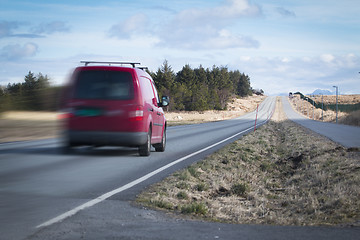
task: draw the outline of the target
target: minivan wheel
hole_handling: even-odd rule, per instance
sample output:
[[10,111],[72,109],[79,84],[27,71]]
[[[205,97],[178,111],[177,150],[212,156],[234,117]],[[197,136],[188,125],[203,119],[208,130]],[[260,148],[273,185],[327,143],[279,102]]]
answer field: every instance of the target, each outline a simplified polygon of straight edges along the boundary
[[60,149],[61,153],[66,154],[67,154],[71,153],[73,149],[72,150],[73,144],[72,145],[71,141],[68,136],[67,132],[61,132],[60,137]]
[[165,151],[166,143],[166,130],[165,132],[164,130],[162,139],[161,143],[157,144],[154,145],[156,152],[163,152]]
[[147,140],[145,144],[140,146],[139,147],[138,151],[140,156],[149,156],[151,151],[151,129],[149,129],[149,131],[147,135]]
[[64,142],[60,148],[61,152],[64,154],[69,154],[73,152],[73,149],[74,145],[69,142]]

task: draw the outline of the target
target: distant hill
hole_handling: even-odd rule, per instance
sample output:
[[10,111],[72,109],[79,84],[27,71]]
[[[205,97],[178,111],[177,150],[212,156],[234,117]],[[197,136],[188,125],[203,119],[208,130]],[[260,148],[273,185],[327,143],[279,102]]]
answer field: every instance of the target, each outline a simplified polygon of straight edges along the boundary
[[312,93],[309,95],[334,95],[335,93],[328,90],[325,90],[317,89]]

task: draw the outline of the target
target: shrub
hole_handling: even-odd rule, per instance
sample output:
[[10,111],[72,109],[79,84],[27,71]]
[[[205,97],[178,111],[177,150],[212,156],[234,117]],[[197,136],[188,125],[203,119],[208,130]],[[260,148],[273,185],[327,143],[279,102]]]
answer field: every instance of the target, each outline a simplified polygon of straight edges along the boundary
[[177,193],[176,197],[179,199],[188,199],[188,196],[186,192],[181,191]]
[[182,171],[178,174],[175,176],[178,176],[179,179],[183,181],[185,181],[189,180],[190,176],[188,171],[184,170],[186,171]]
[[247,184],[243,183],[237,183],[233,185],[232,184],[231,191],[232,193],[238,196],[245,197],[246,197],[248,189],[248,188]]
[[181,213],[188,214],[192,214],[192,213],[200,215],[204,215],[206,214],[208,210],[205,204],[203,203],[190,203],[192,204],[182,206],[181,209]]
[[200,176],[200,172],[197,171],[195,167],[191,166],[187,168],[187,169],[191,176],[195,177],[196,178]]
[[154,205],[156,207],[166,209],[171,210],[173,209],[173,205],[171,203],[163,201],[164,200],[153,200],[155,201],[151,201],[152,205]]
[[199,192],[208,190],[210,188],[204,183],[200,183],[196,185],[195,188],[198,192],[199,190]]
[[190,185],[188,183],[184,182],[180,182],[176,184],[176,187],[180,189],[189,189],[190,187]]

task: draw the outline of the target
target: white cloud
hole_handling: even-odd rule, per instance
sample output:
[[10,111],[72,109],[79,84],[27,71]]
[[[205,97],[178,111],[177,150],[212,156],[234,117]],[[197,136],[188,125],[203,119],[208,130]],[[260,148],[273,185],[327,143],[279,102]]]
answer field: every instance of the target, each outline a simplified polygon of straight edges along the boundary
[[281,61],[284,63],[289,63],[291,60],[289,58],[285,57],[284,58],[283,57]]
[[222,2],[222,5],[212,8],[191,9],[183,10],[175,17],[175,21],[179,22],[179,25],[184,24],[186,27],[190,24],[198,25],[198,24],[202,25],[210,22],[212,25],[223,24],[223,21],[227,21],[236,19],[242,17],[246,17],[257,16],[261,14],[261,9],[256,5],[250,4],[248,0],[227,0]]
[[116,37],[120,39],[125,39],[129,38],[135,34],[140,34],[145,32],[143,31],[146,31],[148,23],[148,17],[144,14],[138,13],[140,14],[136,14],[129,18],[117,24],[113,25],[109,31],[109,35],[112,37]]
[[322,56],[320,57],[322,61],[326,62],[327,63],[333,62],[335,59],[335,57],[333,55],[329,54],[322,54],[324,55],[320,55]]
[[42,23],[38,26],[34,28],[33,29],[32,31],[36,34],[52,34],[58,32],[68,32],[70,29],[70,27],[66,25],[66,23],[62,21],[51,21],[53,22],[43,23]]
[[231,32],[227,27],[232,25],[234,21],[242,17],[257,16],[262,13],[257,5],[250,4],[248,0],[226,0],[221,5],[214,8],[205,8],[199,9],[193,8],[184,10],[173,16],[172,20],[166,23],[162,22],[157,26],[151,26],[148,16],[141,13],[136,14],[119,23],[112,26],[108,32],[109,37],[115,37],[119,39],[133,39],[137,37],[146,35],[159,40],[157,46],[164,47],[196,50],[201,49],[212,49],[243,48],[259,48],[259,42],[251,37]]
[[251,16],[256,16],[260,14],[261,12],[259,6],[251,4],[248,0],[226,0],[224,6],[214,9],[214,10],[218,12],[214,12],[215,16],[217,15],[220,17],[228,16],[229,17]]
[[243,17],[257,16],[261,14],[261,10],[257,5],[253,5],[247,0],[228,0],[221,3],[223,4],[214,8],[194,9],[190,9],[184,10],[175,15],[172,21],[165,25],[158,33],[161,40],[158,46],[163,46],[196,50],[199,49],[209,49],[244,48],[255,48],[259,47],[259,42],[249,36],[245,36],[241,34],[235,34],[229,31],[228,27]]
[[205,48],[220,48],[224,49],[229,48],[236,48],[242,46],[240,47],[247,48],[255,48],[259,47],[259,42],[250,37],[232,35],[232,33],[224,29],[219,31],[217,35],[215,35],[208,39],[206,39],[202,46]]
[[35,56],[38,51],[38,46],[34,43],[27,43],[22,46],[19,44],[11,44],[4,47],[0,50],[0,58],[6,60],[11,60],[9,61],[17,60],[28,57],[32,57]]

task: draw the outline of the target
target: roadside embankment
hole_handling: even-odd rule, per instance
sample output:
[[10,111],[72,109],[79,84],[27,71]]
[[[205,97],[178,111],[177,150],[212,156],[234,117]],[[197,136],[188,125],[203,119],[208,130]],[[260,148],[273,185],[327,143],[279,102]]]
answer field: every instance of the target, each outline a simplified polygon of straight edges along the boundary
[[[332,122],[336,122],[336,111],[329,109],[323,111],[321,108],[315,108],[312,104],[307,101],[300,99],[300,96],[295,94],[291,99],[290,102],[294,110],[301,114],[305,117],[319,121]],[[338,111],[338,123],[347,125],[360,126],[360,110],[355,110],[347,112]],[[338,105],[344,104],[352,108],[360,103],[360,95],[342,95],[338,96]],[[326,96],[320,96],[310,97],[317,103],[323,102],[325,110],[327,105],[336,105],[336,96],[332,95]]]
[[283,113],[280,99],[278,99],[276,110],[271,121],[254,132],[229,145],[201,161],[173,174],[161,182],[150,187],[137,197],[137,202],[152,208],[161,209],[186,217],[193,217],[213,221],[239,223],[289,225],[359,225],[360,215],[360,204],[358,200],[360,195],[360,158],[359,149],[347,149],[288,120]]

